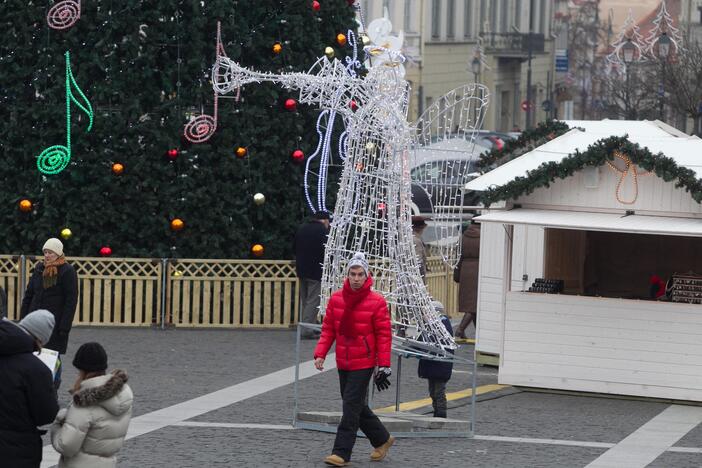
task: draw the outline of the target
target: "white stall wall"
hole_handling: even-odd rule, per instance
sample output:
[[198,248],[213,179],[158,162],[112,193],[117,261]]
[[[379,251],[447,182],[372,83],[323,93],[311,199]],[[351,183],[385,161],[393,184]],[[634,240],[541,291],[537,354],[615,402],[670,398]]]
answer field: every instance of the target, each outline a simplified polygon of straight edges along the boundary
[[[621,175],[603,165],[597,169],[597,176],[593,172],[581,171],[566,179],[558,179],[549,186],[537,189],[531,194],[521,197],[516,202],[525,207],[550,207],[556,209],[576,209],[588,211],[619,209],[634,210],[639,214],[677,215],[692,217],[702,215],[702,205],[698,204],[683,188],[676,188],[674,182],[667,182],[655,175],[638,176],[636,184],[630,174],[621,183],[620,198],[625,201],[637,200],[632,204],[623,204],[616,199],[616,189]],[[587,188],[593,186],[593,182],[596,188]]]
[[500,360],[499,383],[504,384],[687,400],[702,401],[702,330],[701,307],[697,305],[589,297],[510,292],[507,296],[505,323],[504,346]]
[[527,225],[515,225],[513,237],[512,274],[511,290],[516,291],[527,290],[533,282],[535,278],[543,277],[544,267],[544,239],[545,231],[543,227]]
[[481,227],[479,271],[478,306],[478,327],[476,333],[476,349],[484,353],[499,354],[501,347],[503,311],[503,294],[505,231],[502,224],[492,223],[482,223]]

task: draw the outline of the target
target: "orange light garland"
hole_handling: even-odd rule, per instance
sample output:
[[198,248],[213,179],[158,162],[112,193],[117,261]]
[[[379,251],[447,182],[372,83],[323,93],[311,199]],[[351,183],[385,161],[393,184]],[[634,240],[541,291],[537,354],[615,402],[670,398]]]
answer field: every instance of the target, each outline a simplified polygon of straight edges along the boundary
[[[625,169],[620,169],[614,164],[608,161],[605,162],[609,168],[619,175],[619,179],[617,183],[615,194],[616,198],[619,203],[630,205],[635,203],[638,197],[638,177],[651,175],[651,172],[638,172],[636,167],[629,157],[619,151],[614,151],[613,155],[615,158],[623,161],[625,165]],[[629,200],[623,200],[620,194],[622,186],[629,174],[632,175],[634,187],[634,192],[633,199]]]

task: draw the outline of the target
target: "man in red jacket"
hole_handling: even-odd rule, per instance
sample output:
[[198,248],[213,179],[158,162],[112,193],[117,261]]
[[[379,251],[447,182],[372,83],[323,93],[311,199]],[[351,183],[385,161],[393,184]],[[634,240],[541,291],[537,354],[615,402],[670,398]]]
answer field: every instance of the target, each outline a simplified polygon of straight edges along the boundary
[[363,253],[356,253],[348,264],[348,276],[341,290],[334,292],[329,300],[323,322],[321,335],[314,352],[315,368],[322,370],[326,356],[332,344],[336,341],[336,359],[343,405],[343,414],[337,432],[332,454],[324,459],[327,464],[335,466],[346,466],[350,460],[358,428],[365,434],[374,448],[371,457],[372,462],[382,460],[395,440],[367,405],[366,398],[368,386],[376,364],[378,368],[375,381],[380,391],[388,387],[390,374],[392,333],[389,313],[384,296],[371,290],[373,282],[369,274],[368,264]]

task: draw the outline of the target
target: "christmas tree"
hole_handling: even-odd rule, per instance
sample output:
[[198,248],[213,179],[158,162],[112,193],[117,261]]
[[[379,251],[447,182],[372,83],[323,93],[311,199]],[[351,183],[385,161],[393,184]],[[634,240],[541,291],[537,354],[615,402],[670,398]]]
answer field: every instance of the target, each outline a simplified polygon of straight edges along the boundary
[[[230,58],[262,72],[306,71],[332,46],[337,59],[353,53],[352,48],[336,37],[356,28],[354,3],[346,0],[241,1],[223,0],[84,2],[73,25],[58,30],[47,25],[48,4],[15,0],[4,2],[4,32],[0,52],[0,102],[6,114],[0,130],[2,156],[0,198],[0,253],[38,254],[45,239],[63,233],[68,255],[96,256],[107,245],[115,256],[217,258],[248,258],[255,243],[263,246],[263,258],[289,258],[295,227],[312,212],[303,195],[304,164],[291,157],[297,149],[307,156],[314,152],[319,138],[314,127],[320,110],[296,104],[297,95],[269,83],[241,88],[239,99],[219,97],[217,129],[207,141],[194,144],[182,136],[188,120],[203,113],[213,115],[215,102],[210,76],[217,52],[216,42],[217,22],[221,22],[222,48]],[[43,174],[37,168],[37,158],[45,148],[55,145],[70,146],[71,162],[57,174]],[[66,52],[70,53],[69,60],[73,81],[66,87]],[[89,103],[80,109],[81,91]],[[95,115],[89,132],[88,109]],[[329,195],[337,187],[333,180],[327,186]],[[71,122],[67,129],[67,96]],[[66,16],[54,16],[65,23]]]

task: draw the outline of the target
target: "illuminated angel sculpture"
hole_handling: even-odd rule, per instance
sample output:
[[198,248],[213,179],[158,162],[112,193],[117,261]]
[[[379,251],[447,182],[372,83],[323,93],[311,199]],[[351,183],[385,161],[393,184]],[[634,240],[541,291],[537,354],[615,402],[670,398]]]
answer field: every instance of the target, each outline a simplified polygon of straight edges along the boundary
[[[226,94],[248,83],[275,82],[288,89],[299,90],[299,101],[336,112],[346,122],[345,160],[325,257],[322,282],[322,311],[332,291],[342,286],[347,262],[358,251],[364,252],[374,272],[375,289],[384,295],[391,309],[396,332],[395,345],[407,349],[423,348],[426,352],[455,349],[456,345],[430,304],[432,300],[421,278],[412,240],[410,171],[413,151],[419,146],[459,138],[470,141],[481,124],[487,104],[488,91],[483,85],[471,84],[457,88],[435,102],[414,125],[407,122],[409,86],[401,74],[403,57],[399,50],[371,44],[365,48],[373,64],[365,77],[357,76],[352,67],[347,67],[340,60],[321,57],[307,73],[276,74],[257,72],[243,67],[226,56],[220,56],[213,67],[213,87],[217,93]],[[452,245],[444,247],[444,258],[450,264],[456,264],[458,250]],[[433,195],[436,206],[462,203],[453,196],[441,201],[442,190]]]

